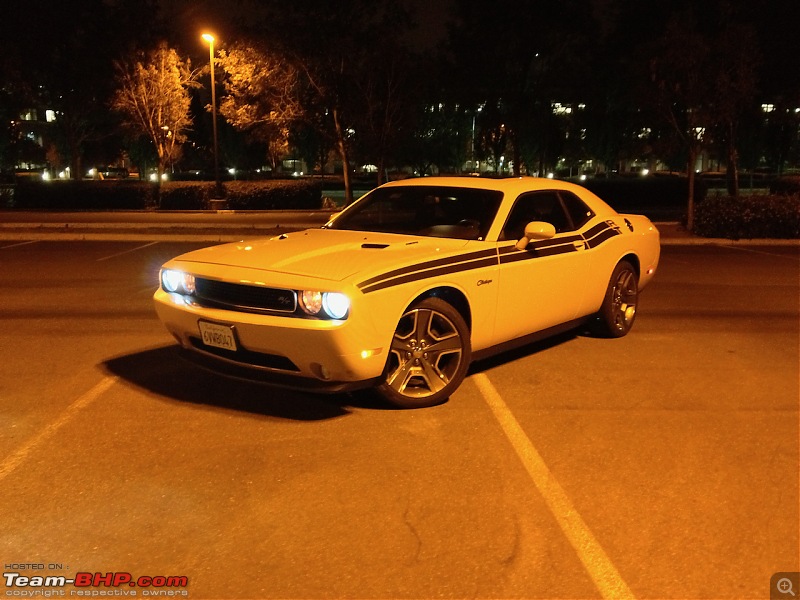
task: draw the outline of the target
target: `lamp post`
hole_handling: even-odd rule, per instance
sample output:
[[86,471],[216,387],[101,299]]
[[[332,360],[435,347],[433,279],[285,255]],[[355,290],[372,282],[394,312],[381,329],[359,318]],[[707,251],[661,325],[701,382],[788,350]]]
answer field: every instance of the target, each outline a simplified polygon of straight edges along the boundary
[[200,37],[209,44],[210,54],[210,82],[211,88],[212,110],[213,139],[214,159],[215,185],[215,196],[219,199],[224,198],[224,191],[221,185],[219,171],[218,146],[218,141],[216,107],[215,74],[214,76],[214,49],[215,37],[209,33],[205,33]]

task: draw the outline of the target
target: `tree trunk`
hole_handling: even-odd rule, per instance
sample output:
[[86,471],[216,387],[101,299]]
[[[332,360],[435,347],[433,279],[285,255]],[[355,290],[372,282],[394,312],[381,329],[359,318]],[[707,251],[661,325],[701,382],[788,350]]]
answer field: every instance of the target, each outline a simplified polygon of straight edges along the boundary
[[342,161],[344,185],[345,189],[345,205],[350,205],[353,201],[353,193],[350,174],[350,167],[349,160],[344,132],[340,121],[338,108],[334,108],[332,111],[337,139],[337,147]]
[[731,197],[738,197],[739,193],[739,183],[738,154],[736,148],[734,123],[728,122],[728,137],[727,148],[728,159],[726,179],[728,192]]
[[512,150],[513,158],[513,174],[516,178],[521,176],[521,154],[517,135],[513,134],[511,137]]
[[688,185],[687,219],[687,230],[692,232],[694,227],[694,199],[695,177],[695,166],[697,155],[697,151],[694,147],[690,147],[689,152],[687,173]]

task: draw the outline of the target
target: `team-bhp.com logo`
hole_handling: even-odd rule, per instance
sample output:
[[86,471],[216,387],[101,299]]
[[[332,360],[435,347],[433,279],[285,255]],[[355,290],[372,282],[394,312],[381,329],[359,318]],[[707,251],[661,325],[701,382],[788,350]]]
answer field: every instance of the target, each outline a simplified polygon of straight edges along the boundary
[[[61,575],[34,576],[24,575],[17,572],[3,572],[6,588],[6,597],[28,597],[89,596],[137,596],[137,587],[141,596],[160,596],[164,597],[189,596],[185,589],[188,585],[188,576],[145,576],[135,577],[127,572],[113,572],[101,573],[77,572],[72,578]],[[68,585],[78,589],[64,590]],[[102,588],[114,588],[108,590]]]

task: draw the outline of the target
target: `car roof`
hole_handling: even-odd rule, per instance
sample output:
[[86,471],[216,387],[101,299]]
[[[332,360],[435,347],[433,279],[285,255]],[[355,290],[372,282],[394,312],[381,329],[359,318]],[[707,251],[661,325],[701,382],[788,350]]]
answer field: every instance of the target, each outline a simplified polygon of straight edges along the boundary
[[573,191],[580,190],[580,193],[586,193],[586,189],[568,182],[555,179],[531,177],[501,178],[493,178],[470,176],[435,176],[427,177],[412,178],[394,181],[384,185],[389,186],[429,186],[462,187],[501,191],[505,193],[519,193],[525,191],[552,189],[561,189]]
[[421,186],[457,187],[501,191],[505,197],[515,197],[525,192],[541,190],[562,190],[569,191],[590,202],[595,211],[607,214],[616,214],[613,208],[585,187],[565,181],[556,179],[534,177],[496,178],[469,176],[434,176],[428,177],[411,178],[390,182],[381,187]]

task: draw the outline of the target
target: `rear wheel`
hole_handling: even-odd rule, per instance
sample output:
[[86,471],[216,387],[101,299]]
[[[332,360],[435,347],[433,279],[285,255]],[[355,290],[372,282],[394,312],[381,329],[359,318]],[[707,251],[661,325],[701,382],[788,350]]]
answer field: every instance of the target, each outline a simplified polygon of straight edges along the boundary
[[597,333],[606,337],[623,337],[629,332],[635,320],[638,303],[638,278],[635,268],[627,261],[623,260],[618,263],[611,276],[602,306],[596,318]]
[[469,330],[461,314],[448,303],[438,298],[427,298],[412,306],[400,318],[394,334],[382,382],[376,389],[390,403],[403,408],[417,408],[431,406],[444,402],[461,384],[468,368],[471,358]]

